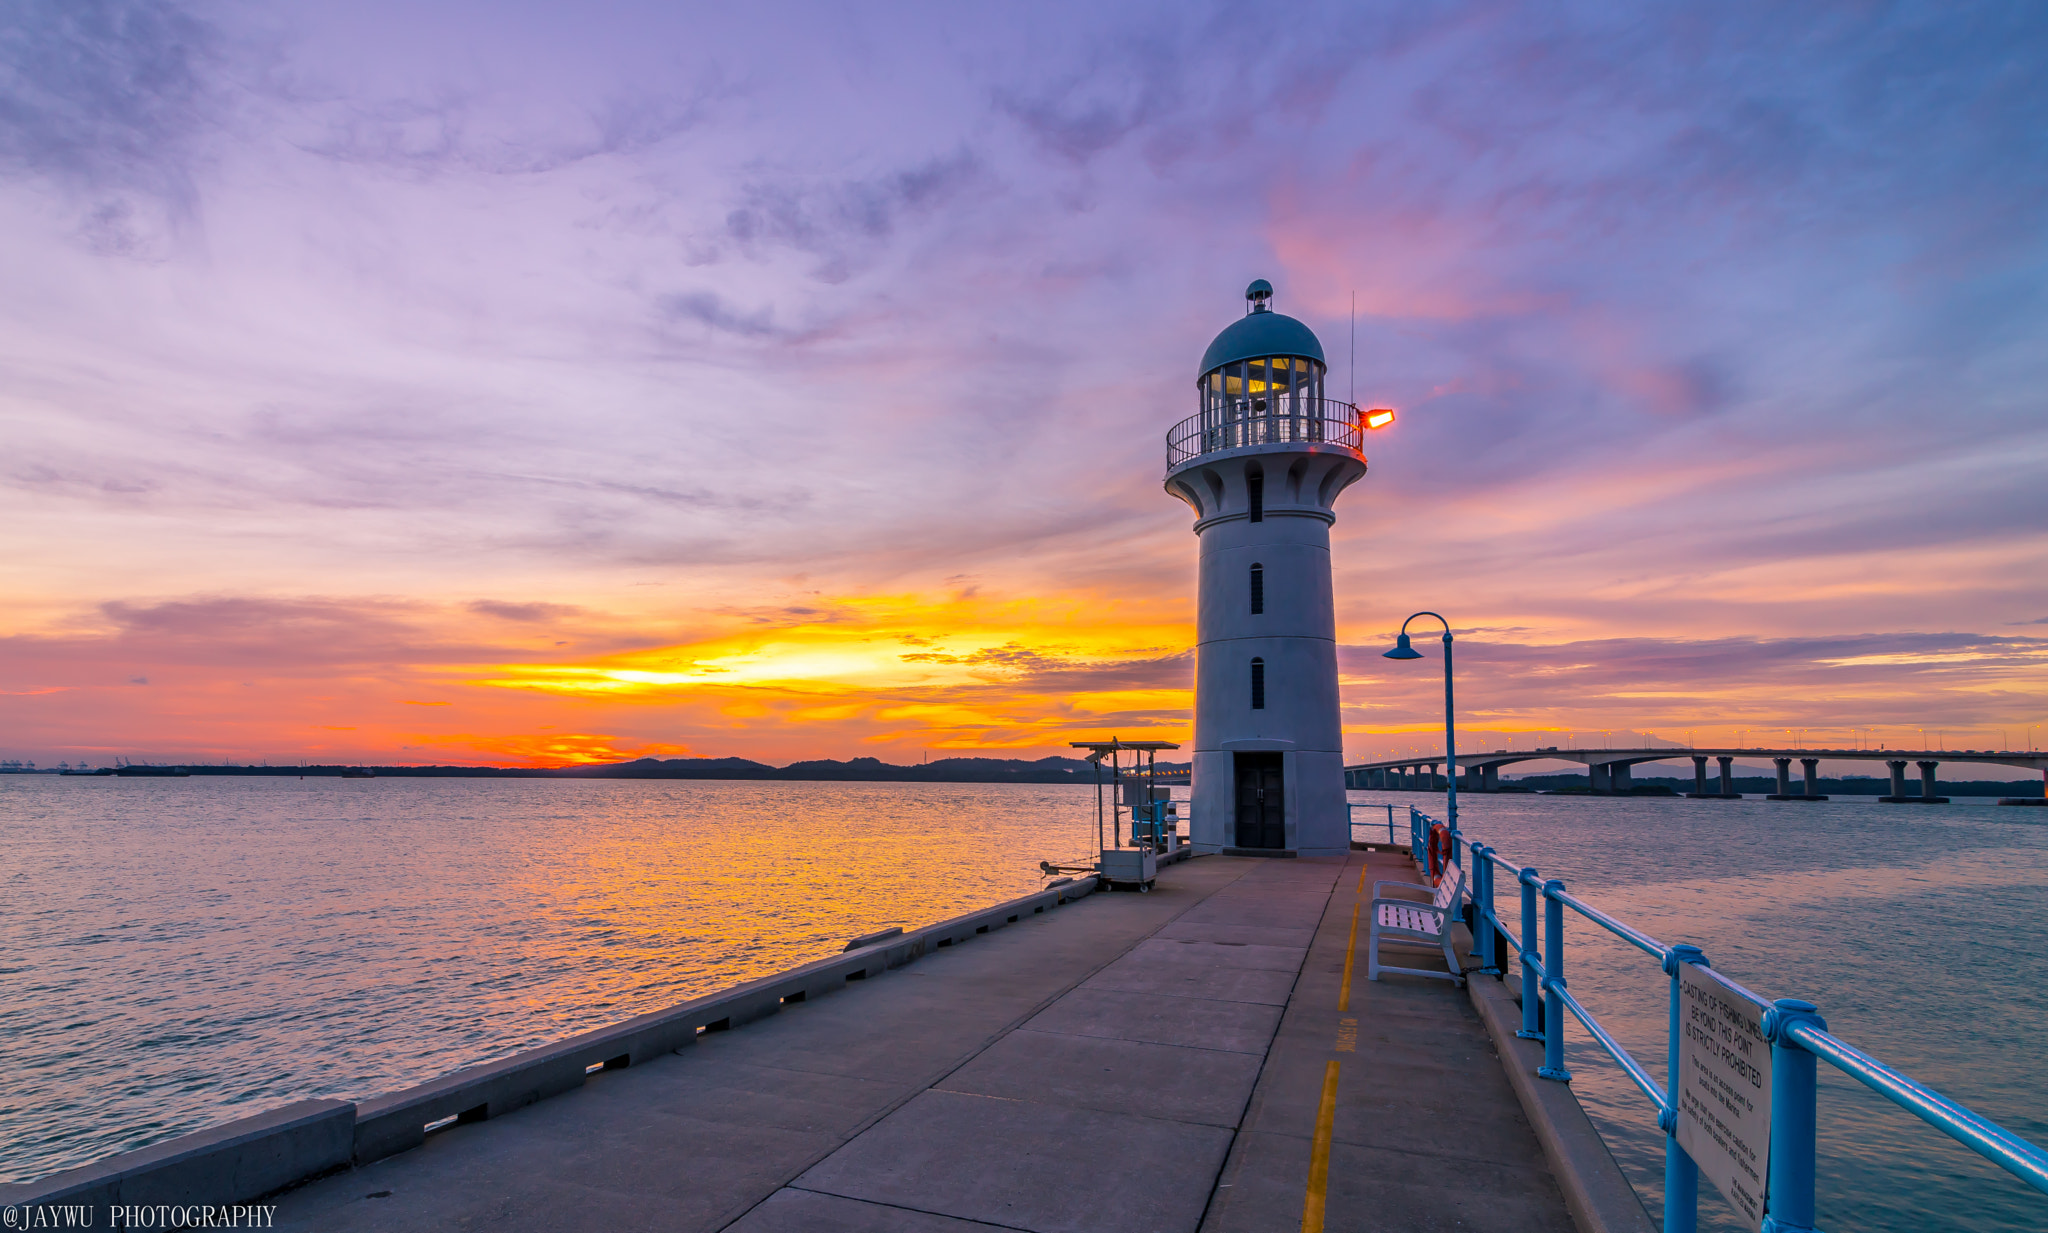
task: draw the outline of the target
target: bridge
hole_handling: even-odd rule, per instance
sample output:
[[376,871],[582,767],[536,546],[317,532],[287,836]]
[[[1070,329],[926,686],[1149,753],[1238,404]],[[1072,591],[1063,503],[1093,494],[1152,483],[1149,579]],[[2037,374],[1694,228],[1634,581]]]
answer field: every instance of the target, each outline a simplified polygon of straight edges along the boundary
[[[2036,751],[1990,751],[1775,748],[1686,748],[1572,749],[1541,747],[1530,750],[1497,750],[1458,754],[1452,767],[1443,757],[1403,758],[1346,765],[1346,789],[1443,790],[1446,780],[1437,770],[1461,775],[1460,792],[1497,792],[1499,767],[1527,761],[1548,760],[1577,762],[1587,766],[1592,792],[1627,794],[1631,789],[1631,767],[1645,763],[1691,759],[1696,789],[1687,796],[1705,799],[1735,799],[1733,765],[1736,759],[1771,759],[1776,766],[1777,790],[1769,800],[1825,800],[1819,792],[1818,764],[1823,761],[1886,762],[1890,773],[1890,792],[1878,799],[1888,803],[1947,803],[1937,792],[1937,769],[1942,762],[2000,765],[2040,770],[2044,777],[2044,795],[2048,795],[2048,753]],[[1907,793],[1906,769],[1910,763],[1920,772],[1920,792]],[[1794,791],[1789,766],[1796,760],[1802,765],[1804,791]],[[1718,790],[1709,791],[1708,760],[1718,762]]]

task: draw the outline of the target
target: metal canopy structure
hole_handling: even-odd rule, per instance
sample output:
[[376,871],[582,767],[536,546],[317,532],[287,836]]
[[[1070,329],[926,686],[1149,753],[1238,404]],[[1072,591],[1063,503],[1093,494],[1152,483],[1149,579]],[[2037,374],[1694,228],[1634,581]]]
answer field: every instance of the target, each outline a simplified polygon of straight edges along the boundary
[[[1096,766],[1098,851],[1106,849],[1105,838],[1114,837],[1116,849],[1121,849],[1121,806],[1117,798],[1116,787],[1126,778],[1138,778],[1142,772],[1146,780],[1148,802],[1152,799],[1156,785],[1156,753],[1161,750],[1178,750],[1178,743],[1159,741],[1126,741],[1113,737],[1107,741],[1070,741],[1070,747],[1091,750],[1087,760]],[[1109,837],[1104,835],[1103,779],[1102,772],[1105,761],[1110,769],[1109,785],[1111,790]],[[1121,756],[1127,750],[1133,754],[1127,777]]]

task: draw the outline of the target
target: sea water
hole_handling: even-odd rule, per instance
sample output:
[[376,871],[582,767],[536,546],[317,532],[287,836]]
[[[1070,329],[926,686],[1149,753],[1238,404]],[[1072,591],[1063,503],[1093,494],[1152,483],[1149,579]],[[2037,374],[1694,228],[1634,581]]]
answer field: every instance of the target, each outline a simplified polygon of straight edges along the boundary
[[[836,952],[851,935],[930,922],[1037,889],[1042,859],[1077,859],[1096,842],[1092,787],[647,781],[226,778],[128,779],[0,776],[0,1146],[0,1180],[22,1180],[300,1098],[366,1098]],[[2048,1068],[2037,1028],[2048,989],[2048,810],[1503,795],[1462,798],[1464,830],[1665,940],[1698,943],[1721,970],[1766,996],[1813,1000],[1837,1034],[2036,1142],[2048,1142]],[[1822,1065],[1820,1203],[1824,1228],[2001,1230],[2048,1228],[2046,1199]],[[1666,981],[1651,959],[1568,919],[1567,974],[1576,994],[1658,1075],[1664,1058]],[[1647,1102],[1573,1025],[1567,1054],[1576,1090],[1653,1212],[1661,1211],[1662,1140]],[[1358,801],[1442,813],[1442,795],[1355,792]],[[1706,1185],[1702,1227],[1737,1228]]]

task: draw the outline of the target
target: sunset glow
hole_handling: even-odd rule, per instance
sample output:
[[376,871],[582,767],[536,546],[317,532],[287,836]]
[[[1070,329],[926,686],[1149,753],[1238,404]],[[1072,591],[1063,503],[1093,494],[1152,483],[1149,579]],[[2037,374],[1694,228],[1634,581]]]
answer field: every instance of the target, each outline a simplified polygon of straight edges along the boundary
[[[2033,165],[2043,85],[2009,68],[2014,32],[1897,14],[1846,31],[1797,9],[1563,16],[1547,31],[1491,10],[1429,15],[1338,6],[1254,39],[1217,36],[1248,16],[1144,9],[924,13],[918,20],[605,8],[585,21],[523,5],[424,22],[402,5],[294,13],[162,6],[172,24],[60,22],[11,52],[26,127],[4,157],[0,512],[11,531],[0,608],[0,756],[43,763],[204,760],[557,765],[652,757],[1050,756],[1084,735],[1187,736],[1196,548],[1185,506],[1160,491],[1166,429],[1194,411],[1194,365],[1256,276],[1324,342],[1330,392],[1367,409],[1371,473],[1348,492],[1331,536],[1348,752],[1405,750],[1438,722],[1435,679],[1377,658],[1402,615],[1432,607],[1458,628],[1462,720],[1482,744],[1560,734],[1950,733],[1954,745],[2023,744],[2048,717],[2048,437],[2039,206],[2014,169]],[[1903,105],[1865,106],[1875,76]]]

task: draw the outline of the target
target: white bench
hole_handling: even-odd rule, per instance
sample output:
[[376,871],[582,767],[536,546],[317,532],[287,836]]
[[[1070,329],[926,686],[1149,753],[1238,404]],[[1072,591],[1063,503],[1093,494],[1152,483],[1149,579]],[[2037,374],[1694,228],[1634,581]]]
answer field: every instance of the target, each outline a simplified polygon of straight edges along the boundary
[[[1374,883],[1369,941],[1369,980],[1378,981],[1381,971],[1447,979],[1461,986],[1465,981],[1451,943],[1450,924],[1458,919],[1466,880],[1462,866],[1450,865],[1428,903],[1409,898],[1382,897],[1383,887],[1419,894],[1430,891],[1428,887],[1402,881],[1381,880]],[[1448,971],[1392,966],[1380,962],[1382,938],[1395,945],[1441,948]]]

